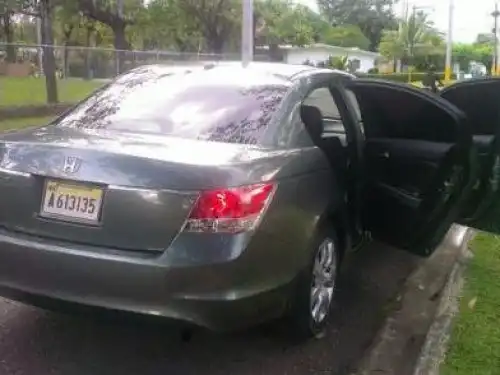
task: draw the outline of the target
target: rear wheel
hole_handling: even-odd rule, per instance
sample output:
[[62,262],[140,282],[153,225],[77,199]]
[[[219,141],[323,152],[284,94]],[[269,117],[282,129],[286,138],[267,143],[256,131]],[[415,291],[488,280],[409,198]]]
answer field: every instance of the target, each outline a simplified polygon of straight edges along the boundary
[[319,231],[315,238],[311,252],[313,255],[309,266],[299,278],[294,297],[292,301],[290,313],[290,333],[297,339],[319,338],[323,336],[325,331],[332,307],[335,293],[339,262],[339,244],[336,233],[333,229]]

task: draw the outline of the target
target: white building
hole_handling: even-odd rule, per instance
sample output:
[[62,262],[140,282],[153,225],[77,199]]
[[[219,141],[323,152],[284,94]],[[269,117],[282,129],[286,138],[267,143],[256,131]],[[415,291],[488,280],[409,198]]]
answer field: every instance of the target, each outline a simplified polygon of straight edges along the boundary
[[282,51],[284,62],[292,64],[301,64],[308,60],[315,63],[327,60],[330,56],[339,57],[348,56],[348,59],[354,62],[358,67],[357,71],[366,72],[376,66],[376,60],[382,56],[378,53],[362,50],[357,48],[342,47],[319,43],[303,47],[289,46],[280,46],[280,50]]

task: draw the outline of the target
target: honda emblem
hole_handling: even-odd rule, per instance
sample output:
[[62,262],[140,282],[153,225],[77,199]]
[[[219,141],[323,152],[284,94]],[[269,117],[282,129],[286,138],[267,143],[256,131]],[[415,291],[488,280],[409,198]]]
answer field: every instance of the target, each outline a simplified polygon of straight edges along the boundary
[[63,172],[69,174],[76,173],[79,169],[81,165],[82,160],[76,157],[66,157],[64,161],[63,170]]

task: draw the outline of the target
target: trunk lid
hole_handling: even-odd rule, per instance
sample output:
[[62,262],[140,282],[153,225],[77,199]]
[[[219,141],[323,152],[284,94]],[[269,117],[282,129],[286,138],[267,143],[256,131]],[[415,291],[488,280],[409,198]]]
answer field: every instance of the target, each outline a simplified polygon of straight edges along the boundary
[[269,167],[260,168],[258,173],[247,164],[269,158],[269,153],[253,147],[239,145],[187,140],[156,136],[84,131],[49,127],[4,135],[0,139],[0,195],[5,198],[0,201],[0,225],[9,230],[78,243],[128,250],[161,251],[167,247],[181,229],[197,197],[200,190],[223,186],[237,186],[258,180],[273,168],[273,163],[263,163]]

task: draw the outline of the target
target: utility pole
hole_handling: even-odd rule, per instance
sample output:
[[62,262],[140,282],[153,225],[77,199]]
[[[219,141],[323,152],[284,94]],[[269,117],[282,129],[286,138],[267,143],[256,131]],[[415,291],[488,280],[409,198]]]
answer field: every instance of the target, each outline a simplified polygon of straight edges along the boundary
[[254,36],[253,7],[253,0],[242,0],[242,11],[243,17],[241,42],[242,64],[245,68],[253,59],[253,51]]
[[492,65],[491,72],[492,76],[496,76],[498,72],[497,73],[498,65],[498,29],[497,31],[498,23],[498,17],[500,16],[500,12],[498,9],[498,4],[496,1],[495,6],[495,11],[491,13],[491,15],[494,19],[493,36],[494,34],[494,49],[492,61]]
[[[115,55],[116,65],[116,74],[118,75],[122,73],[121,70],[122,65],[123,51],[115,51],[116,57]],[[117,0],[117,14],[119,19],[123,21],[124,15],[124,1],[122,0]]]
[[36,17],[36,32],[37,36],[38,52],[38,64],[40,75],[44,75],[43,60],[43,48],[42,46],[44,43],[42,36],[42,24],[41,15],[40,17]]
[[446,83],[451,80],[452,66],[452,55],[453,33],[453,22],[454,4],[454,0],[449,0],[448,30],[447,39],[446,53],[445,70],[445,75],[444,79]]

